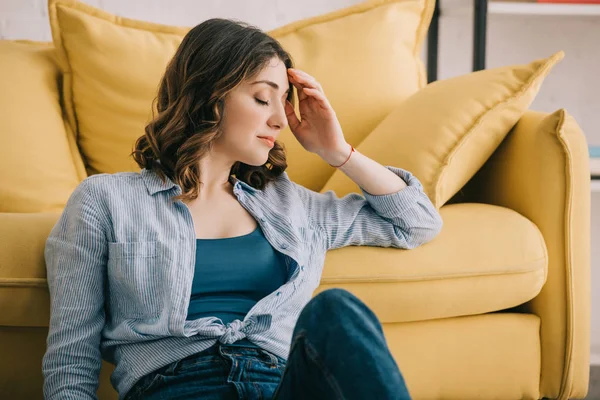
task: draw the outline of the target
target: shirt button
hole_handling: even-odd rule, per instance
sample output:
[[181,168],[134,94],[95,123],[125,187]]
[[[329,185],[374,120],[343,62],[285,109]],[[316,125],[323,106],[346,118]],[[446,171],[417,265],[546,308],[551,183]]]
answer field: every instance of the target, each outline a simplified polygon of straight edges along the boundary
[[266,222],[266,219],[264,217],[260,217],[260,219],[262,222]]
[[280,246],[284,249],[285,249],[289,246],[288,245],[284,243]]

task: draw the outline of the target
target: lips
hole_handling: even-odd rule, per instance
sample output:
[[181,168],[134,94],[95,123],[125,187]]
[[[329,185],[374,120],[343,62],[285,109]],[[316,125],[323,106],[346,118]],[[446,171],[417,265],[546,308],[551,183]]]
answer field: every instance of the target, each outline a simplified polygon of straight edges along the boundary
[[258,138],[262,139],[271,145],[272,148],[274,145],[275,139],[271,136],[258,136]]

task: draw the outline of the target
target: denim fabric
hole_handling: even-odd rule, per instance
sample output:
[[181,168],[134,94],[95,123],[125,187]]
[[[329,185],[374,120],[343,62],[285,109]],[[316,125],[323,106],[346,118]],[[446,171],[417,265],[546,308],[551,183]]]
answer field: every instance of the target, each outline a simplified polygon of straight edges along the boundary
[[179,399],[230,400],[239,399],[314,400],[361,399],[410,400],[410,395],[398,366],[389,351],[380,323],[374,313],[359,299],[344,289],[328,289],[311,300],[302,311],[294,330],[291,349],[287,360],[260,348],[239,347],[218,343],[206,350],[172,363],[141,378],[126,396],[126,400],[172,400]]

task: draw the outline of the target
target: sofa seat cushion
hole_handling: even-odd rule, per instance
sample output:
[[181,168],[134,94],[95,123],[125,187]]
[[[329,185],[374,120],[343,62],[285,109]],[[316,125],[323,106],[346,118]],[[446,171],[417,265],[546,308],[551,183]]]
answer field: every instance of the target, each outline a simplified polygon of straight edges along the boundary
[[515,211],[499,206],[475,203],[463,203],[444,206],[440,210],[444,223],[443,229],[434,240],[412,250],[352,246],[328,252],[320,285],[313,295],[332,287],[345,288],[359,297],[372,309],[383,323],[417,321],[487,313],[515,307],[535,297],[540,291],[546,280],[548,258],[544,240],[536,225]]
[[[331,287],[343,287],[356,294],[373,309],[382,322],[405,322],[486,313],[513,307],[528,301],[539,293],[546,279],[547,267],[546,247],[538,228],[526,218],[507,208],[484,204],[469,203],[443,206],[440,212],[444,220],[443,229],[433,241],[411,250],[362,246],[351,246],[328,252],[320,285],[313,295]],[[44,260],[44,245],[50,231],[61,214],[55,213],[32,213],[28,214],[0,214],[0,232],[10,232],[0,244],[0,276],[0,322],[0,326],[20,326],[41,327],[49,325],[49,301]]]
[[0,213],[0,269],[0,322],[0,326],[35,327],[48,327],[50,312],[50,301],[46,278],[46,272],[44,256],[45,244],[50,232],[62,213],[54,212],[46,213]]

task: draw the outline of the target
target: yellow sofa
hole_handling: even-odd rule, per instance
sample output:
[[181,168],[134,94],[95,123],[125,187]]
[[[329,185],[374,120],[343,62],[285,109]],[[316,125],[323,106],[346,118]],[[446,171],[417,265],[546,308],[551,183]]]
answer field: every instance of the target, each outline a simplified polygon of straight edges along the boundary
[[[454,196],[439,209],[444,221],[443,231],[433,241],[411,251],[370,247],[349,247],[329,252],[320,286],[314,294],[331,287],[344,287],[359,296],[374,310],[382,322],[389,345],[401,369],[414,399],[555,399],[582,398],[587,394],[589,370],[590,276],[590,195],[587,144],[581,130],[564,109],[549,114],[527,110],[479,172]],[[49,296],[45,279],[44,246],[48,235],[72,190],[90,173],[79,135],[70,128],[61,90],[64,81],[52,43],[0,42],[0,59],[18,59],[11,63],[0,63],[0,80],[5,94],[0,96],[0,138],[4,145],[0,150],[0,309],[0,399],[42,399],[41,359],[44,353],[49,317]],[[322,183],[312,189],[321,190],[333,170],[317,168],[308,153],[295,152],[292,163],[312,164],[316,180],[291,167],[291,179]],[[116,394],[108,382],[112,366],[103,364],[98,393],[100,399],[115,399]]]

